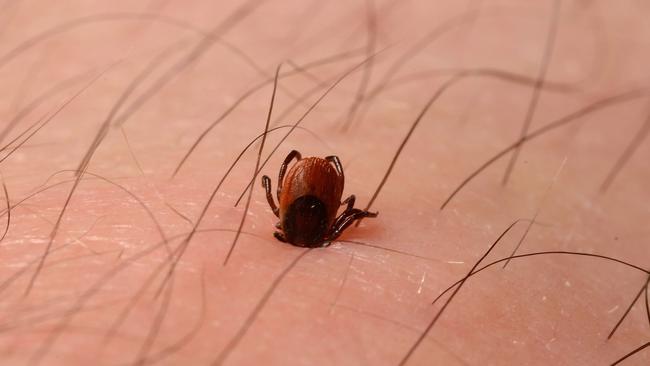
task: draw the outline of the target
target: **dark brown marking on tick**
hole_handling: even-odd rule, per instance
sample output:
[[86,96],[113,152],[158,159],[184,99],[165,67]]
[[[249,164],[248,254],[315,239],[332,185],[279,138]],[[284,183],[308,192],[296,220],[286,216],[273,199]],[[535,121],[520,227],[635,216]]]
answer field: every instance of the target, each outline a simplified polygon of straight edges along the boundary
[[[353,195],[341,202],[345,179],[341,162],[336,156],[330,156],[323,158],[314,157],[302,158],[298,151],[294,150],[289,153],[280,167],[278,183],[277,196],[279,207],[275,203],[272,196],[271,181],[268,176],[262,176],[262,184],[265,189],[268,202],[273,212],[280,220],[276,226],[280,231],[273,233],[277,239],[297,246],[310,247],[319,247],[335,239],[353,222],[364,217],[376,217],[378,214],[354,208],[355,196]],[[337,217],[338,208],[343,204],[347,205],[345,210]],[[295,158],[297,162],[287,171],[289,165]]]
[[314,196],[307,195],[298,198],[290,204],[284,216],[281,226],[284,232],[286,240],[290,242],[299,242],[308,245],[319,245],[328,230],[328,220],[327,209],[325,205],[321,200]]

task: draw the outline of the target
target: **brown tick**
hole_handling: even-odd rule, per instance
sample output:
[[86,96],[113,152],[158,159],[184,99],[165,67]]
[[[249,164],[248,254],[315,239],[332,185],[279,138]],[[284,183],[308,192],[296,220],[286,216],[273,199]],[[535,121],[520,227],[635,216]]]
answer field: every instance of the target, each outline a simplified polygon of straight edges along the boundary
[[[341,202],[344,185],[344,175],[341,163],[337,156],[330,156],[323,158],[313,157],[301,158],[301,154],[295,149],[288,154],[280,168],[278,181],[277,196],[279,203],[279,209],[275,204],[271,191],[271,179],[266,175],[262,177],[262,185],[265,189],[268,202],[273,212],[280,220],[275,226],[282,232],[275,232],[274,236],[280,241],[303,247],[318,247],[323,246],[334,240],[350,225],[356,220],[367,217],[376,217],[378,214],[354,208],[355,196],[351,195]],[[346,209],[337,217],[338,208],[347,203]],[[295,158],[298,162],[287,172],[288,165]]]

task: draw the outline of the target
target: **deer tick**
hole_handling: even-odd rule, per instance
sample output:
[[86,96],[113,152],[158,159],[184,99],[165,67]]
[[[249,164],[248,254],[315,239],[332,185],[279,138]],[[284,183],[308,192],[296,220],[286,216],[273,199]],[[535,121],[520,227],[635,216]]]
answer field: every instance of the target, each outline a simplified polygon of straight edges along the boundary
[[[271,179],[266,175],[262,177],[262,185],[265,189],[268,202],[273,212],[280,220],[275,226],[281,231],[275,231],[274,236],[280,241],[303,247],[317,247],[324,246],[339,237],[342,232],[356,220],[367,217],[375,217],[379,214],[354,208],[355,196],[351,195],[341,203],[341,199],[344,187],[344,175],[341,163],[337,156],[328,156],[324,158],[314,157],[308,157],[303,159],[298,151],[294,150],[288,154],[280,168],[277,191],[277,198],[279,202],[279,208],[275,204],[271,191]],[[338,208],[342,205],[347,205],[345,210],[337,217]],[[298,160],[287,173],[288,166],[294,158]]]

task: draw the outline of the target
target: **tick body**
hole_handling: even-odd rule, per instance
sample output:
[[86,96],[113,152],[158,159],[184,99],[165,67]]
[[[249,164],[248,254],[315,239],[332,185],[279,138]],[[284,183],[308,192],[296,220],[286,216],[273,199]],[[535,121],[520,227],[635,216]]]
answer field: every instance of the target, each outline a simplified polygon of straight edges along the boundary
[[[278,240],[302,247],[320,247],[335,239],[349,226],[356,220],[366,217],[376,217],[378,213],[373,213],[354,208],[355,196],[350,196],[341,202],[344,185],[344,175],[341,163],[336,155],[323,158],[313,157],[302,158],[298,151],[294,150],[288,154],[280,168],[277,190],[276,194],[279,202],[279,209],[275,204],[271,190],[271,179],[267,176],[262,176],[262,184],[265,189],[268,202],[273,212],[280,220],[276,226],[279,230],[273,234]],[[338,208],[343,204],[347,205],[345,210],[337,216]],[[287,172],[287,168],[294,158],[298,161]]]

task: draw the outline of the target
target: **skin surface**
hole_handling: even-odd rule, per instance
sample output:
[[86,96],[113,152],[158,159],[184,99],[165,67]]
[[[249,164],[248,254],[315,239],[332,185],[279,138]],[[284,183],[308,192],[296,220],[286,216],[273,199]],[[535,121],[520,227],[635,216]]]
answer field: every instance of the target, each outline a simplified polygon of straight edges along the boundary
[[[451,284],[463,278],[494,241],[515,221],[521,219],[486,258],[485,264],[519,252],[564,251],[601,254],[649,269],[650,145],[646,138],[650,93],[629,94],[517,146],[518,139],[601,100],[647,87],[650,48],[646,1],[383,1],[333,2],[311,1],[69,1],[0,1],[0,124],[3,147],[44,117],[59,112],[20,147],[27,134],[2,151],[0,170],[11,208],[0,219],[7,232],[0,244],[0,363],[10,365],[210,365],[314,365],[609,365],[650,340],[644,292],[611,339],[607,336],[648,279],[647,273],[609,260],[560,254],[520,258],[490,268],[469,279],[431,327],[449,294],[434,306],[430,303]],[[271,213],[259,183],[261,173],[276,179],[280,163],[293,148],[308,156],[339,155],[347,174],[343,198],[355,193],[358,207],[365,208],[399,150],[400,155],[370,209],[381,214],[349,229],[328,248],[307,250],[278,242],[272,235],[277,218]],[[223,181],[219,183],[244,147],[264,131],[275,68],[282,61],[281,74],[312,64],[310,70],[280,78],[270,127],[300,123],[254,179],[252,198],[233,205],[253,177],[260,143],[253,144]],[[248,90],[268,81],[210,131],[176,174],[178,165],[197,138]],[[461,182],[491,157],[515,143],[516,162],[512,150],[474,178],[441,211],[440,207]],[[261,162],[290,129],[284,127],[267,135]],[[648,348],[621,364],[649,365]],[[457,80],[431,103],[411,133],[412,125],[439,89],[451,80]],[[345,72],[350,72],[302,119],[313,103]],[[97,148],[87,164],[82,163],[94,140]],[[87,167],[77,185],[73,171]],[[240,8],[239,18],[221,23]],[[50,37],[31,38],[51,29]],[[611,174],[620,159],[626,164]],[[298,107],[284,113],[299,98]],[[508,164],[513,168],[503,184]]]

